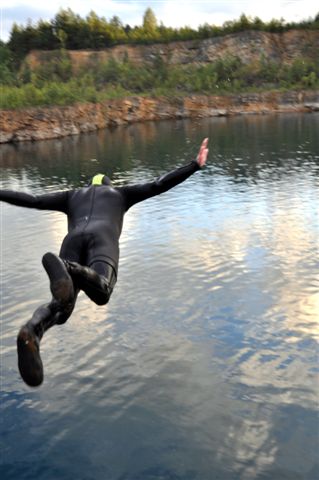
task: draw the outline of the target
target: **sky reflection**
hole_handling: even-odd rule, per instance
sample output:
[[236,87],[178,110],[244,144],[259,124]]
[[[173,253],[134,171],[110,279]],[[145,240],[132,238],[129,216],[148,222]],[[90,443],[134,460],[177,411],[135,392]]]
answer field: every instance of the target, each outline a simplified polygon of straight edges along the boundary
[[[2,168],[2,186],[40,192],[80,185],[93,166],[87,159],[96,158],[94,168],[111,171],[119,184],[156,176],[182,162],[187,148],[209,133],[214,138],[209,167],[172,191],[132,208],[126,216],[121,243],[119,279],[107,309],[96,307],[81,293],[71,320],[47,333],[41,346],[45,370],[45,382],[39,390],[29,390],[19,379],[16,363],[15,338],[18,329],[38,305],[49,300],[48,282],[40,260],[46,250],[58,251],[67,228],[63,214],[24,210],[1,203],[2,281],[2,398],[4,445],[1,469],[5,479],[36,478],[42,480],[81,478],[89,466],[92,479],[122,479],[234,480],[267,479],[313,480],[317,473],[317,416],[318,262],[317,168],[319,151],[316,116],[267,118],[152,124],[70,139],[22,146],[16,151],[8,148]],[[285,162],[277,156],[282,144],[303,161]],[[247,160],[253,150],[254,158]]]

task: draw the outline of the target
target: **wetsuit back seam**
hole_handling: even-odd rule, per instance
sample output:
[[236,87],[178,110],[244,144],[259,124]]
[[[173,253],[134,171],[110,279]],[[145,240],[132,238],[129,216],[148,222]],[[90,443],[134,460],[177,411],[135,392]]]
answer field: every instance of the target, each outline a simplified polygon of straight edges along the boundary
[[87,221],[83,229],[83,233],[88,226],[90,222],[94,205],[95,195],[95,187],[93,187],[93,193],[92,191],[91,201],[90,210],[88,216]]

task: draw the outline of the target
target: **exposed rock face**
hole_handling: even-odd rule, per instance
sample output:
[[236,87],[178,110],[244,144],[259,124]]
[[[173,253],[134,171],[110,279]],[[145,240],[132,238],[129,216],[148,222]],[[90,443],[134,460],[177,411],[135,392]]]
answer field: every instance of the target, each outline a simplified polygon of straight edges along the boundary
[[[248,94],[221,96],[194,95],[184,98],[149,98],[135,97],[119,100],[112,100],[97,104],[82,104],[66,107],[28,108],[21,111],[0,111],[0,143],[55,138],[87,132],[115,125],[143,121],[176,118],[194,118],[245,113],[258,113],[296,111],[313,111],[319,107],[319,91],[306,91],[302,92]],[[248,63],[260,60],[261,56],[282,63],[290,63],[297,57],[314,57],[319,52],[319,31],[303,30],[292,30],[281,34],[255,31],[249,31],[198,41],[173,42],[166,44],[140,45],[122,45],[100,51],[69,51],[74,75],[80,68],[93,69],[95,65],[113,58],[119,61],[127,59],[136,64],[153,64],[154,60],[160,57],[170,65],[197,64],[204,64],[229,55],[239,56],[243,62]],[[25,60],[32,69],[54,56],[57,52],[35,51],[29,54]]]
[[294,112],[298,111],[307,112],[319,110],[319,91],[301,91],[297,92],[278,93],[272,92],[223,96],[213,96],[195,95],[183,98],[154,98],[132,97],[121,100],[114,100],[96,104],[82,104],[66,107],[30,108],[23,110],[0,110],[0,143],[50,139],[92,131],[99,129],[123,124],[143,121],[181,118],[201,118],[205,117],[255,113],[260,114],[274,112]]
[[[199,64],[209,63],[227,55],[238,56],[244,63],[248,63],[260,60],[262,55],[266,58],[279,63],[290,63],[297,57],[311,56],[315,58],[319,49],[319,31],[303,30],[291,30],[283,33],[271,33],[259,31],[249,31],[201,40],[178,42],[173,42],[166,44],[138,45],[121,45],[99,51],[68,51],[71,59],[74,73],[81,67],[91,68],[98,63],[105,62],[112,58],[118,61],[128,60],[135,64],[153,63],[156,58],[161,57],[168,65],[177,65],[194,63]],[[55,52],[33,51],[26,57],[26,61],[32,68],[49,59]]]

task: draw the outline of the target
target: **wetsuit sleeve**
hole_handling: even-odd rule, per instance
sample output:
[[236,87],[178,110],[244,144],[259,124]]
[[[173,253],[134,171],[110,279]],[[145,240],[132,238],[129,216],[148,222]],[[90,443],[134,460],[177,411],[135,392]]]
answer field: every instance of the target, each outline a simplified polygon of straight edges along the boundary
[[67,213],[68,195],[68,191],[58,192],[50,194],[36,195],[8,190],[0,190],[0,201],[4,201],[12,205],[43,210],[53,210],[62,212]]
[[126,210],[135,204],[142,201],[165,192],[186,180],[187,178],[201,168],[195,160],[186,165],[178,168],[164,175],[159,177],[152,182],[141,184],[122,187],[121,191],[125,198]]

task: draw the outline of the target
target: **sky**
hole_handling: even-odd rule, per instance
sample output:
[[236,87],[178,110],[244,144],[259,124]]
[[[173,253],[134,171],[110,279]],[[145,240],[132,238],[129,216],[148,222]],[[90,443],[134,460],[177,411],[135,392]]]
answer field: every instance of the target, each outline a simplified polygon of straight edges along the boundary
[[0,38],[4,41],[8,41],[13,22],[25,25],[30,18],[34,23],[40,19],[51,20],[61,8],[70,8],[77,14],[84,18],[92,9],[99,16],[103,16],[108,20],[117,15],[123,23],[133,26],[142,24],[143,15],[147,7],[152,8],[159,23],[162,21],[165,26],[180,27],[187,25],[196,28],[200,25],[206,23],[217,25],[222,25],[225,21],[238,19],[242,13],[253,17],[257,16],[264,21],[283,18],[287,21],[298,21],[314,17],[319,11],[319,4],[317,0],[269,0],[260,2],[256,0],[141,0],[134,1],[128,0],[75,0],[51,0],[47,3],[42,0],[0,0]]

